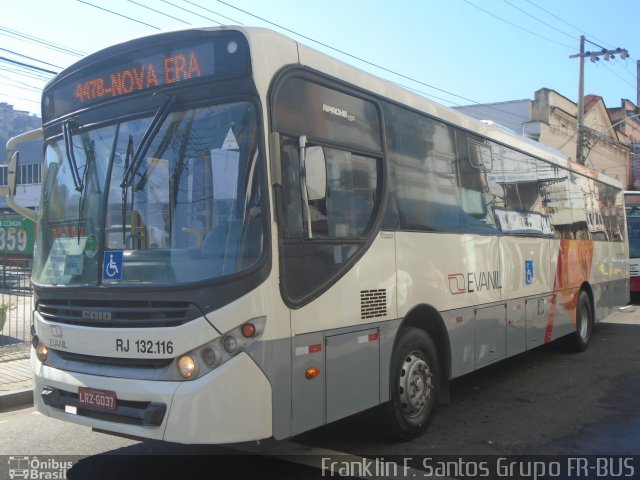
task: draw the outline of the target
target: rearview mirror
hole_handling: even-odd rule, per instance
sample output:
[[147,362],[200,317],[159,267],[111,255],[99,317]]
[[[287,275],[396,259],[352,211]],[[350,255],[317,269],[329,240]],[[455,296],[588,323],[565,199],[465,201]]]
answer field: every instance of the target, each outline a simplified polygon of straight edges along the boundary
[[314,146],[306,148],[305,162],[306,172],[306,184],[309,201],[323,199],[326,195],[326,186],[327,182],[326,173],[326,167],[323,147]]
[[7,179],[7,185],[9,190],[8,195],[12,197],[15,196],[16,190],[16,184],[17,180],[16,175],[17,167],[19,160],[19,156],[20,152],[16,150],[11,157],[8,164]]
[[38,212],[32,209],[19,204],[15,200],[17,180],[17,174],[19,166],[19,159],[20,155],[18,149],[18,145],[30,141],[38,140],[42,141],[43,137],[43,133],[42,129],[36,129],[18,135],[8,140],[6,147],[9,158],[9,162],[7,168],[7,181],[6,196],[7,204],[11,209],[29,219],[37,222]]

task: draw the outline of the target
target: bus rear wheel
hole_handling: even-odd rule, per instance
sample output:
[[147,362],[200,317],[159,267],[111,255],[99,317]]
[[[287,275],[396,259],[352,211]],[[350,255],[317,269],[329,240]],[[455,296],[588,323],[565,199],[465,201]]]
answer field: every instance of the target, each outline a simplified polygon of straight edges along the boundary
[[567,337],[565,345],[572,351],[579,352],[585,351],[587,347],[591,337],[593,322],[593,312],[589,296],[583,289],[579,294],[576,310],[576,331],[571,334]]
[[387,405],[388,433],[396,440],[405,441],[413,439],[423,434],[431,421],[436,403],[440,385],[440,369],[438,359],[437,350],[430,336],[422,330],[415,328],[405,328],[400,333],[392,354],[390,374],[390,400]]

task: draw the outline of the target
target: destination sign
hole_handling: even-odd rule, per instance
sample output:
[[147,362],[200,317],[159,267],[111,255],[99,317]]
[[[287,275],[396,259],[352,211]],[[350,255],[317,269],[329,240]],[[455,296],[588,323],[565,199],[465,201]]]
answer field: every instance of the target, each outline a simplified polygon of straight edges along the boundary
[[107,101],[164,88],[191,85],[194,81],[211,79],[220,80],[239,77],[249,73],[249,60],[247,42],[239,32],[192,32],[189,39],[185,39],[185,34],[178,35],[170,34],[132,41],[127,44],[108,48],[80,61],[74,71],[74,65],[64,72],[45,89],[43,101],[43,118],[44,124],[54,118]]
[[215,71],[212,45],[193,46],[167,56],[159,55],[147,58],[132,64],[102,71],[96,76],[78,81],[73,88],[75,97],[82,102],[128,94],[163,85],[168,85],[208,75],[214,75]]

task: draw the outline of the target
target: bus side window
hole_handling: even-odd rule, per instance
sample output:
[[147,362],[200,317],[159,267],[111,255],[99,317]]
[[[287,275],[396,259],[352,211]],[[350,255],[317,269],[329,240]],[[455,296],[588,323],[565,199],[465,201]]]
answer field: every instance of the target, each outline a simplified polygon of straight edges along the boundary
[[456,130],[458,161],[458,171],[460,190],[460,200],[464,213],[464,230],[474,233],[482,233],[482,231],[493,231],[497,228],[493,210],[495,206],[495,200],[488,183],[487,175],[493,168],[495,161],[492,157],[491,149],[478,138],[473,138],[472,135]]
[[325,148],[327,168],[327,187],[326,210],[329,237],[336,238],[354,238],[363,236],[373,214],[377,187],[377,159],[354,154],[347,151]]
[[[571,226],[570,239],[586,240],[590,238],[590,232],[588,226],[590,222],[587,216],[588,209],[587,204],[589,197],[589,191],[593,188],[589,186],[589,179],[580,175],[570,172],[569,177],[570,180],[568,184],[569,190],[569,198],[571,205]],[[601,222],[596,218],[591,221],[595,228],[601,228],[596,226]],[[599,233],[605,235],[604,231]]]
[[[312,165],[307,165],[307,175],[321,177],[320,168],[326,177],[326,183],[309,178],[306,186],[312,233],[312,238],[357,238],[363,235],[373,215],[378,180],[377,175],[378,163],[375,159],[354,154],[348,151],[316,146],[307,146],[307,152],[315,159]],[[298,145],[289,139],[283,142],[282,148],[285,218],[285,235],[290,238],[300,238],[305,236],[303,203],[301,191],[300,164]]]

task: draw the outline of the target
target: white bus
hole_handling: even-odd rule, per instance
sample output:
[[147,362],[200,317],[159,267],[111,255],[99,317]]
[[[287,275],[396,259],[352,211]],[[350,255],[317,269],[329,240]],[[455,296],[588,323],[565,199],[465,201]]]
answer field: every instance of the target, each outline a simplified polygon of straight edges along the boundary
[[375,406],[394,437],[407,440],[424,433],[438,401],[446,398],[449,380],[563,337],[576,351],[586,348],[594,323],[628,300],[628,250],[621,185],[521,138],[453,111],[273,32],[262,29],[228,27],[162,33],[116,45],[86,57],[59,74],[43,91],[44,174],[32,280],[36,297],[32,334],[35,408],[46,415],[113,433],[175,442],[212,444],[289,437]]

